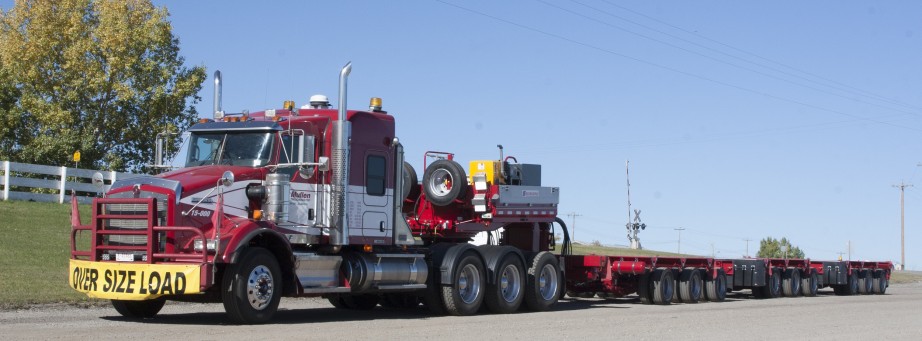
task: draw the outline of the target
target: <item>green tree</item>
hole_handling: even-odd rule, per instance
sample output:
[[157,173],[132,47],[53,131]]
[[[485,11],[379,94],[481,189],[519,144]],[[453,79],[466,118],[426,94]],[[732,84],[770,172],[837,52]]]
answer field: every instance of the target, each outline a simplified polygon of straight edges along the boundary
[[[804,252],[798,247],[794,246],[784,237],[779,240],[769,237],[763,238],[760,243],[760,248],[757,254],[757,257],[762,258],[783,258],[786,256],[788,258],[796,258],[801,259],[805,258]],[[786,254],[783,250],[785,246],[787,250]]]
[[53,1],[21,0],[7,11],[0,11],[0,158],[20,162],[54,165],[68,164],[73,151],[81,151],[81,167],[118,170],[139,171],[154,158],[151,151],[158,132],[183,130],[198,117],[194,105],[201,100],[197,95],[205,78],[205,68],[201,66],[186,68],[179,53],[179,40],[173,35],[166,8],[155,8],[148,0],[57,0]]

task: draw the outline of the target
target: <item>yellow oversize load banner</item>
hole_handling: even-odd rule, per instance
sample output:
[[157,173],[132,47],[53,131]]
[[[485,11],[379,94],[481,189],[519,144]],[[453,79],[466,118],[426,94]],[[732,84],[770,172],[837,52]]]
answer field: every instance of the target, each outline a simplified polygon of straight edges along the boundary
[[195,264],[185,265],[144,264],[107,262],[94,262],[71,259],[69,267],[69,283],[72,288],[94,298],[126,300],[143,300],[152,299],[165,295],[194,294],[200,292],[200,265]]

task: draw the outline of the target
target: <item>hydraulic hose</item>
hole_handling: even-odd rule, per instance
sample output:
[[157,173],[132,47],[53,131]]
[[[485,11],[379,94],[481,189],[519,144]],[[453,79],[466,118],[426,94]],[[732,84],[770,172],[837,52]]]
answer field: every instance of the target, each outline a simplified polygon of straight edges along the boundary
[[563,243],[561,253],[561,255],[571,255],[572,251],[572,247],[569,234],[566,225],[562,219],[558,217],[555,217],[555,222],[562,227],[563,235]]

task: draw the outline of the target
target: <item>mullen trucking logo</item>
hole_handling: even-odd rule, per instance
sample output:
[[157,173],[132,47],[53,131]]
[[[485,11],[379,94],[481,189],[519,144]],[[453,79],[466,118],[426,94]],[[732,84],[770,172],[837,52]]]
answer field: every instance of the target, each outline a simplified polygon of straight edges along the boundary
[[303,191],[291,190],[290,193],[290,198],[294,201],[307,201],[311,199],[311,195],[308,191]]
[[131,264],[127,263],[94,262],[75,260],[70,260],[70,268],[69,283],[71,287],[92,297],[108,299],[125,299],[129,300],[152,299],[164,295],[176,295],[198,293],[200,284],[200,267],[196,265]]

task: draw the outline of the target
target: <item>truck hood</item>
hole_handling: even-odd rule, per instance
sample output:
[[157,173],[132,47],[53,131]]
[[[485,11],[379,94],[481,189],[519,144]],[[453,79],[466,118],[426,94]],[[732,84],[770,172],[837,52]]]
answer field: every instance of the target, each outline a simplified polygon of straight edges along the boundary
[[256,168],[235,166],[216,165],[185,168],[161,174],[156,177],[180,182],[183,193],[194,193],[214,187],[225,171],[229,171],[234,174],[235,181],[258,180],[263,180],[267,171],[265,168]]

